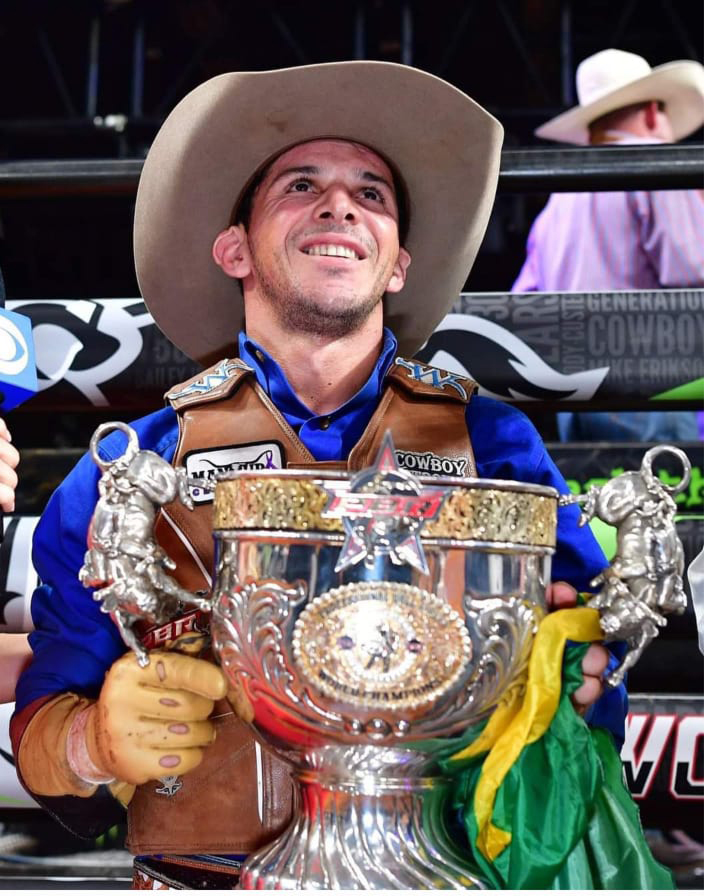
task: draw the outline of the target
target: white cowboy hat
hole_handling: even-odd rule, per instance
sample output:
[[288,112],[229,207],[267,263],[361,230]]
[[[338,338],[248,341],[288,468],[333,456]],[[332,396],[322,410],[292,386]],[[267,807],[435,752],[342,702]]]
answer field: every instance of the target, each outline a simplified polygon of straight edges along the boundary
[[169,115],[157,135],[143,167],[136,202],[134,236],[135,265],[142,295],[160,329],[186,354],[206,365],[234,352],[238,330],[244,325],[242,290],[213,263],[210,250],[215,236],[232,222],[233,208],[258,168],[289,147],[316,138],[342,138],[365,144],[390,162],[405,184],[411,218],[405,245],[413,259],[403,291],[385,296],[385,322],[396,334],[402,354],[412,355],[427,339],[460,293],[482,240],[495,195],[503,130],[499,122],[458,89],[429,73],[394,63],[354,61],[261,72],[229,73],[212,78],[189,93]]
[[704,124],[704,66],[697,62],[688,60],[676,61],[653,68],[639,55],[615,49],[605,49],[583,60],[577,68],[576,87],[579,105],[550,120],[535,131],[536,136],[560,142],[584,145],[589,143],[589,123],[614,110],[634,104],[651,100],[664,101],[675,141],[682,139]]

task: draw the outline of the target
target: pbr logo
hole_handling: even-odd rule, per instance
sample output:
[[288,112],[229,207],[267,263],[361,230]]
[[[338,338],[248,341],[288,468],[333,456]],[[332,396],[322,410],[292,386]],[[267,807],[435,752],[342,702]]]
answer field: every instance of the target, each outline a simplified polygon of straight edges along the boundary
[[185,457],[185,467],[190,481],[189,485],[191,497],[196,505],[213,501],[213,492],[216,480],[224,474],[235,471],[250,470],[280,469],[283,465],[283,453],[281,445],[276,442],[260,442],[242,445],[230,446],[189,452]]
[[468,460],[464,458],[453,458],[446,456],[435,455],[431,452],[409,452],[396,450],[396,457],[399,465],[408,471],[419,474],[454,476],[464,476]]
[[356,474],[349,483],[349,491],[330,481],[324,486],[329,499],[323,512],[324,517],[341,519],[346,536],[334,572],[339,572],[362,561],[371,569],[380,555],[386,555],[396,565],[408,564],[425,574],[429,573],[420,537],[423,524],[438,517],[448,491],[440,488],[425,488],[407,471],[399,469],[391,435],[387,430],[374,465]]

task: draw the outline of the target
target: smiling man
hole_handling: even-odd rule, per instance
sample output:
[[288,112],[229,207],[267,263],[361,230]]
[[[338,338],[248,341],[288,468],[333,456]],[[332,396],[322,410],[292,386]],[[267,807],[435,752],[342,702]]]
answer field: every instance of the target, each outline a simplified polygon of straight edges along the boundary
[[294,393],[317,415],[333,411],[364,385],[381,349],[383,325],[383,295],[401,292],[410,260],[409,252],[399,245],[399,210],[391,170],[379,155],[360,144],[336,140],[320,140],[303,143],[283,153],[269,167],[256,188],[248,223],[241,222],[217,235],[212,255],[225,274],[242,282],[248,337],[277,359]]
[[[515,479],[567,489],[530,422],[512,407],[474,395],[475,383],[408,361],[451,307],[473,262],[490,213],[498,172],[502,128],[488,113],[451,85],[418,70],[387,63],[355,62],[219,76],[198,87],[175,108],[158,134],[143,168],[135,215],[135,260],[142,293],[160,328],[189,356],[210,366],[206,372],[169,390],[166,408],[133,424],[142,446],[191,471],[305,465],[360,470],[375,459],[385,432],[391,430],[400,459],[434,458],[467,476]],[[34,557],[43,584],[34,595],[33,663],[20,680],[12,732],[19,771],[29,791],[66,823],[91,835],[116,820],[119,802],[129,803],[129,847],[143,859],[140,880],[172,881],[177,886],[231,886],[241,856],[269,841],[289,818],[291,791],[285,765],[261,750],[225,700],[225,678],[210,660],[164,651],[143,671],[78,578],[89,521],[98,497],[96,465],[86,456],[52,497],[37,530]],[[179,584],[191,590],[209,589],[212,564],[211,505],[205,490],[192,511],[172,505],[162,511],[155,528],[158,542],[175,562]],[[606,563],[588,530],[578,529],[576,507],[560,509],[553,573],[552,601],[570,601]],[[622,690],[600,698],[607,651],[595,644],[585,653],[573,700],[578,712],[622,735],[624,708]],[[191,626],[192,617],[169,630],[145,633],[146,645],[160,647]],[[119,458],[126,444],[117,432],[100,444],[103,459]]]

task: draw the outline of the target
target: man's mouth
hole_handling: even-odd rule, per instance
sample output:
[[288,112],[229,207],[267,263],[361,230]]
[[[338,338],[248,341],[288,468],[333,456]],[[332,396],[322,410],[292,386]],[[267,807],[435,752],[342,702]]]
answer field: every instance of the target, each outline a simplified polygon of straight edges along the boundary
[[315,244],[301,249],[305,254],[315,256],[328,256],[346,258],[354,260],[359,260],[360,256],[355,250],[347,246],[331,244]]

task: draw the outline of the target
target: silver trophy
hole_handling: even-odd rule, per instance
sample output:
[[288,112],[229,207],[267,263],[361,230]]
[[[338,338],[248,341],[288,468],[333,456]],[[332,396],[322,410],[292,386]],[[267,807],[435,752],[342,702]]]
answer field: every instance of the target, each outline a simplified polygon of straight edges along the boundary
[[[389,435],[374,466],[355,475],[307,469],[230,473],[216,484],[214,514],[216,553],[211,623],[213,649],[229,679],[239,714],[252,724],[255,735],[290,762],[299,793],[292,823],[275,841],[249,858],[241,872],[244,889],[483,889],[435,807],[443,801],[451,782],[439,772],[438,757],[448,740],[486,718],[524,673],[538,626],[545,613],[559,502],[583,502],[582,523],[595,515],[618,526],[618,556],[594,583],[604,587],[590,603],[599,610],[605,640],[624,639],[631,649],[611,680],[616,683],[665,621],[664,614],[683,610],[682,550],[674,528],[674,493],[686,487],[690,465],[679,449],[663,448],[646,453],[640,472],[625,474],[579,498],[561,498],[554,489],[514,482],[414,476],[399,468]],[[132,624],[143,614],[170,613],[171,601],[189,598],[171,590],[160,568],[155,576],[139,579],[148,593],[129,603],[121,627],[126,643],[140,655]],[[685,471],[677,487],[663,486],[652,473],[651,462],[658,451],[674,451]],[[104,579],[95,599],[108,598],[113,609],[121,592]],[[150,533],[144,533],[146,556],[168,568]],[[109,541],[119,554],[127,537],[117,526]],[[134,498],[144,489],[119,473]],[[102,561],[88,553],[86,568],[98,567]],[[128,572],[141,561],[129,553]],[[102,479],[119,471],[107,466]],[[154,510],[164,502],[154,494]]]
[[408,889],[431,888],[482,888],[446,829],[427,830],[428,802],[442,799],[450,783],[439,773],[436,755],[444,740],[486,717],[526,666],[537,625],[546,611],[545,594],[554,547],[558,493],[551,489],[506,482],[432,478],[420,480],[399,468],[388,436],[375,466],[356,475],[285,470],[262,475],[241,473],[218,483],[215,498],[216,575],[211,626],[214,649],[233,686],[237,687],[257,733],[291,762],[299,793],[294,820],[278,839],[246,861],[241,878],[242,888]]

